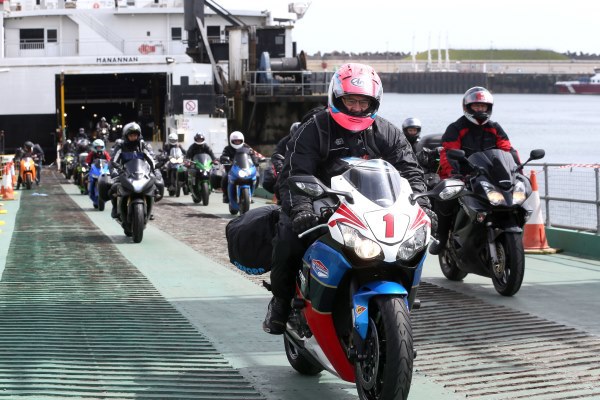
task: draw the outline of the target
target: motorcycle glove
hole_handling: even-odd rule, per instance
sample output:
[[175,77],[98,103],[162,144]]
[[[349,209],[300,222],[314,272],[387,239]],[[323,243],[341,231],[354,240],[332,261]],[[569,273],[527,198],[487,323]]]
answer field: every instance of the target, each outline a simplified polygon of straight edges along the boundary
[[296,233],[301,233],[319,224],[319,217],[314,213],[310,211],[300,211],[293,217],[292,222],[292,230]]
[[436,237],[437,237],[438,225],[438,218],[436,213],[432,210],[428,208],[423,208],[424,211],[430,219],[431,221],[431,234]]

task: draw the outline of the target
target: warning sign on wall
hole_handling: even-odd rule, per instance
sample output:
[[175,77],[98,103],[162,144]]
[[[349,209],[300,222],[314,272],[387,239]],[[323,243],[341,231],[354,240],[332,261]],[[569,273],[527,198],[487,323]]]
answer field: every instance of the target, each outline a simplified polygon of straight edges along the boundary
[[193,115],[197,115],[198,113],[198,100],[184,100],[183,103],[183,112],[184,114]]

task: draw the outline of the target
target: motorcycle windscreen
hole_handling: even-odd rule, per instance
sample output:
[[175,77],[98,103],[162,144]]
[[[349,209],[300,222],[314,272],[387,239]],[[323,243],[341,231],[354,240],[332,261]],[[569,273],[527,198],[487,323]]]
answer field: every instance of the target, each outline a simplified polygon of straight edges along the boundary
[[206,164],[209,162],[207,161],[212,161],[209,155],[205,153],[200,153],[195,155],[194,154],[193,160],[198,162],[201,164]]
[[381,207],[388,207],[394,204],[400,195],[401,189],[401,178],[398,172],[389,162],[379,159],[367,160],[355,164],[342,174],[342,177],[349,182],[364,196]]
[[233,164],[238,166],[240,168],[245,169],[249,168],[254,165],[250,156],[247,152],[248,151],[241,151],[246,149],[241,149],[236,152],[236,153],[233,160]]
[[170,149],[169,156],[169,158],[181,158],[183,157],[183,153],[181,149],[177,146]]
[[129,175],[136,175],[134,174],[148,175],[150,172],[150,166],[144,159],[135,158],[128,161],[124,164],[124,168],[128,176]]
[[491,182],[498,184],[503,189],[508,190],[512,185],[512,171],[516,169],[516,164],[511,153],[497,149],[492,149],[479,152],[473,154],[469,157],[469,161],[473,164],[484,168],[488,174]]

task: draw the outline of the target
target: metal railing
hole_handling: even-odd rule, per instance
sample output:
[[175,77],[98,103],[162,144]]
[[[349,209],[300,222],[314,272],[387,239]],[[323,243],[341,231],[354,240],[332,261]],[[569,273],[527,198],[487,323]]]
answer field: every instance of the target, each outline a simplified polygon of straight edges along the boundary
[[257,97],[284,96],[326,96],[332,74],[316,73],[309,71],[303,70],[301,71],[249,71],[245,72],[245,86],[248,96]]
[[547,163],[529,163],[525,172],[534,170],[536,174],[541,205],[546,227],[554,227],[594,233],[600,236],[600,164],[569,164]]

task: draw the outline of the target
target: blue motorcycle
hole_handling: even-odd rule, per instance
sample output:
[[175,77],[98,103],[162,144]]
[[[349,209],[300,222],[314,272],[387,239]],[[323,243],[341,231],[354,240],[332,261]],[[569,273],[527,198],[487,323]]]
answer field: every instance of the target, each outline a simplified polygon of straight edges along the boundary
[[104,159],[96,159],[92,164],[89,171],[88,180],[88,192],[89,196],[92,201],[94,208],[96,208],[100,211],[104,211],[105,206],[105,202],[99,195],[99,179],[102,175],[106,175],[110,174],[109,168],[108,161]]
[[284,338],[285,351],[290,365],[303,375],[315,375],[325,369],[346,381],[355,382],[360,399],[406,399],[410,389],[414,355],[410,311],[420,305],[416,297],[430,236],[430,219],[416,201],[418,197],[448,198],[458,195],[464,188],[464,182],[447,179],[425,194],[413,194],[409,184],[389,162],[380,159],[368,160],[349,158],[344,173],[332,178],[330,188],[313,176],[293,176],[288,179],[291,191],[310,197],[321,224],[299,235],[312,243],[304,254],[303,267],[296,278],[296,290]]
[[231,167],[228,173],[228,184],[229,210],[232,215],[236,215],[238,213],[243,214],[249,210],[257,180],[257,169],[253,162],[248,149],[243,147],[236,152],[236,153],[231,163]]

